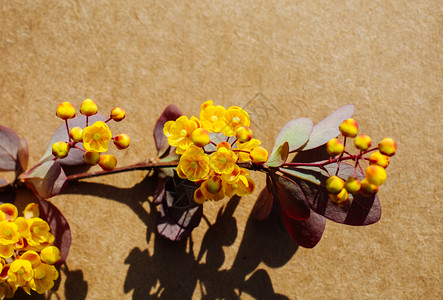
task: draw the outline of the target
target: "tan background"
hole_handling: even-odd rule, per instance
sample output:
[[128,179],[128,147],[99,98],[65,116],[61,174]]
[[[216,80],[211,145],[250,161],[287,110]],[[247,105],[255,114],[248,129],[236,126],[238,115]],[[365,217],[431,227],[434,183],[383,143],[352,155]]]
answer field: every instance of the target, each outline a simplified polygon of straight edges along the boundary
[[[135,172],[99,178],[70,186],[65,194],[52,199],[70,221],[73,233],[73,243],[67,263],[71,273],[63,275],[57,296],[63,299],[147,299],[149,294],[171,299],[201,298],[204,293],[210,298],[235,298],[243,289],[242,299],[278,297],[273,293],[292,299],[435,299],[442,296],[442,164],[443,160],[442,135],[442,3],[438,1],[240,1],[176,3],[171,1],[0,1],[0,84],[1,124],[15,129],[19,135],[27,138],[31,149],[31,163],[36,163],[46,148],[52,132],[61,122],[54,115],[58,102],[71,100],[77,107],[85,97],[94,99],[104,115],[117,105],[126,108],[128,118],[112,128],[114,132],[126,132],[131,135],[133,145],[126,151],[117,153],[121,167],[156,155],[151,134],[155,121],[167,104],[176,103],[187,116],[198,113],[200,104],[209,98],[224,106],[238,105],[254,111],[252,128],[267,148],[273,147],[273,139],[283,124],[297,117],[311,117],[315,123],[343,104],[354,103],[361,130],[377,140],[389,135],[398,142],[399,149],[388,170],[388,181],[380,191],[383,213],[381,221],[372,226],[359,228],[340,225],[328,221],[324,235],[317,247],[311,250],[296,247],[274,222],[260,224],[247,221],[254,202],[264,183],[261,173],[255,176],[259,186],[254,194],[242,199],[234,213],[227,211],[216,226],[209,230],[205,220],[192,236],[193,245],[168,243],[155,235],[155,215],[146,199],[152,194],[152,179],[142,182],[147,172]],[[212,224],[225,202],[205,205],[205,214]],[[201,260],[195,260],[202,248],[208,250]]]

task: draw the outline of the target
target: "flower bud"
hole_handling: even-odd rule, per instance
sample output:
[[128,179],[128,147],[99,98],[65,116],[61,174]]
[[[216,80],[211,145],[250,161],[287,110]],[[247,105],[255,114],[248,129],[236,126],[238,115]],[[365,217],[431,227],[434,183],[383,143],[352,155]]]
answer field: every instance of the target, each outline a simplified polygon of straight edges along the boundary
[[194,144],[199,147],[203,147],[210,143],[210,139],[209,134],[207,130],[203,128],[197,128],[192,132],[192,136],[191,137]]
[[61,254],[59,249],[55,246],[49,246],[47,247],[46,247],[41,251],[40,256],[42,262],[52,265],[58,262],[61,258]]
[[339,129],[343,136],[349,137],[352,138],[356,136],[358,132],[358,124],[354,119],[350,118],[351,119],[344,120],[339,127]]
[[70,131],[69,135],[71,139],[75,142],[82,142],[82,128],[78,127],[73,127]]
[[194,201],[199,204],[203,204],[206,200],[206,198],[203,194],[201,188],[198,188],[194,193]]
[[97,164],[99,164],[98,163],[100,159],[100,153],[96,152],[88,151],[84,153],[83,157],[86,164],[93,166]]
[[268,159],[268,154],[267,150],[260,146],[251,150],[250,155],[249,155],[253,163],[260,165],[260,164],[264,164]]
[[125,117],[125,112],[122,108],[118,107],[112,109],[110,116],[113,120],[118,122],[124,119]]
[[57,106],[56,116],[64,120],[67,120],[75,117],[75,109],[72,103],[68,102],[64,102],[60,104]]
[[344,187],[344,183],[343,179],[342,179],[337,176],[330,176],[326,181],[326,188],[329,194],[331,194],[335,195],[341,192]]
[[383,154],[389,156],[393,156],[396,152],[397,147],[396,143],[393,139],[389,138],[384,138],[379,144],[379,151]]
[[361,182],[361,188],[360,192],[363,196],[368,197],[372,196],[373,195],[378,192],[379,188],[379,186],[375,185],[370,183],[367,178],[364,178]]
[[344,145],[343,144],[339,139],[335,138],[332,138],[326,145],[328,154],[332,156],[335,156],[340,154],[343,153],[344,149]]
[[236,131],[236,137],[238,141],[242,143],[250,141],[252,138],[252,132],[250,128],[246,126],[240,126]]
[[217,144],[217,149],[219,149],[223,147],[229,150],[231,150],[231,144],[227,142],[221,142]]
[[354,194],[360,191],[361,187],[361,183],[359,179],[354,177],[349,177],[345,182],[344,186],[345,188],[349,193]]
[[369,160],[371,165],[378,165],[384,168],[386,168],[389,164],[389,157],[383,154],[382,154],[378,151],[371,153]]
[[370,183],[379,186],[383,184],[386,180],[387,176],[386,170],[382,167],[377,165],[371,165],[369,166],[368,166],[365,172],[366,173],[366,177]]
[[82,114],[86,116],[91,116],[96,114],[98,109],[96,103],[91,99],[86,99],[81,103],[80,112]]
[[116,168],[117,164],[117,160],[115,156],[111,155],[101,155],[98,163],[103,170],[107,171],[111,171]]
[[68,144],[62,141],[61,141],[54,143],[52,146],[52,154],[58,159],[62,159],[68,156],[70,148]]
[[344,205],[348,200],[348,196],[349,196],[348,192],[344,187],[339,193],[335,195],[333,194],[329,194],[330,201],[340,206]]
[[128,148],[130,144],[130,136],[124,133],[122,134],[120,134],[115,137],[114,137],[113,141],[116,147],[120,150],[122,150]]
[[370,136],[363,134],[361,134],[354,139],[354,144],[356,148],[363,151],[368,149],[371,145],[371,140]]

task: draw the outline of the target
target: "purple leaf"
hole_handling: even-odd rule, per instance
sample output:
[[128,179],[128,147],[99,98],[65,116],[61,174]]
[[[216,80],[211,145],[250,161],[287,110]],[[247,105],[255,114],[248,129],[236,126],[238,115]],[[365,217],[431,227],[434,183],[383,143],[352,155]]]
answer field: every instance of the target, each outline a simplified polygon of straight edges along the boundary
[[[11,189],[6,188],[6,189],[0,192],[0,203],[12,203],[15,197],[15,191]],[[9,184],[9,182],[3,178],[0,177],[0,188],[3,188],[8,186]]]
[[254,218],[261,221],[267,219],[272,209],[273,203],[273,195],[266,189],[268,188],[264,188],[257,199],[257,200],[253,208],[252,213],[251,213]]
[[302,150],[307,150],[315,148],[322,145],[326,143],[333,138],[337,137],[340,133],[339,129],[339,125],[345,120],[351,117],[354,111],[354,105],[350,104],[342,107],[335,111],[327,117],[315,125],[309,138],[309,140]]
[[[349,194],[349,201],[343,206],[339,206],[331,202],[327,192],[323,181],[321,186],[310,182],[296,178],[294,178],[307,197],[311,209],[331,220],[338,223],[357,226],[365,226],[377,222],[381,216],[381,206],[377,195],[370,197],[365,197],[360,194],[354,196]],[[341,163],[338,176],[345,180],[349,177],[353,175],[354,167],[345,163]],[[332,174],[335,174],[337,168],[337,164],[330,164],[325,166],[328,171]],[[356,177],[360,179],[364,178],[363,174],[357,170]],[[325,175],[323,178],[327,178]]]
[[165,180],[161,178],[159,178],[157,184],[156,189],[154,192],[153,199],[153,203],[157,205],[161,204],[163,200],[165,193]]
[[311,210],[309,218],[305,220],[295,220],[288,216],[282,211],[283,220],[288,232],[295,242],[301,246],[307,248],[312,248],[317,245],[321,238],[325,228],[326,223],[326,219],[322,216]]
[[260,194],[253,208],[252,213],[251,213],[254,218],[261,221],[267,219],[269,216],[272,210],[273,204],[273,193],[274,187],[271,179],[269,175],[266,178],[266,186]]
[[1,177],[0,178],[0,188],[3,187],[7,186],[9,183],[7,180]]
[[281,176],[274,174],[269,174],[272,178],[274,189],[273,193],[274,199],[278,200],[282,210],[286,212],[287,215],[294,219],[299,220],[303,220],[308,218],[310,213],[309,206],[306,197],[301,189],[296,182],[286,177]]
[[178,241],[188,236],[194,228],[198,226],[202,217],[203,211],[203,206],[194,202],[193,195],[197,188],[196,184],[190,181],[181,179],[177,176],[167,178],[165,185],[165,190],[162,202],[159,206],[160,219],[158,219],[157,228],[158,232],[163,236],[174,241]]
[[60,164],[53,160],[50,160],[39,164],[35,166],[27,172],[22,175],[21,177],[25,182],[33,191],[39,195],[44,198],[49,198],[60,193],[66,186],[68,182],[65,173],[61,167]]
[[20,139],[18,135],[14,131],[7,127],[0,125],[0,171],[13,171],[17,170],[17,153],[19,149],[20,145]]
[[15,197],[15,191],[11,190],[6,190],[8,191],[4,191],[0,192],[0,204],[3,203],[12,203],[14,201]]
[[18,166],[17,166],[20,173],[25,171],[26,170],[28,165],[29,153],[27,140],[23,138],[23,139],[20,140],[20,142],[17,154],[18,164]]
[[[69,142],[69,135],[68,135],[65,123],[63,122],[56,130],[52,137],[50,141],[47,149],[45,153],[40,161],[42,161],[53,158],[52,151],[52,144],[59,141]],[[57,162],[64,166],[76,166],[84,164],[83,156],[84,152],[78,149],[72,148],[74,149],[70,149],[69,154],[66,158],[61,159],[57,159]],[[69,129],[75,127],[86,128],[86,116],[80,115],[72,119],[68,120]],[[90,125],[97,121],[106,121],[107,119],[104,115],[97,114],[89,117],[89,125]],[[75,145],[83,149],[83,143],[78,143]]]
[[158,152],[158,157],[163,157],[168,151],[170,147],[166,137],[163,132],[164,124],[168,121],[174,121],[182,115],[182,114],[178,107],[172,104],[166,108],[158,119],[155,125],[154,130],[154,138]]
[[70,227],[68,222],[64,216],[57,207],[50,202],[36,194],[34,195],[38,198],[40,213],[41,218],[49,224],[51,232],[54,235],[55,239],[54,245],[58,247],[61,253],[61,260],[55,265],[62,265],[65,261],[68,255],[70,249],[71,243],[71,234]]

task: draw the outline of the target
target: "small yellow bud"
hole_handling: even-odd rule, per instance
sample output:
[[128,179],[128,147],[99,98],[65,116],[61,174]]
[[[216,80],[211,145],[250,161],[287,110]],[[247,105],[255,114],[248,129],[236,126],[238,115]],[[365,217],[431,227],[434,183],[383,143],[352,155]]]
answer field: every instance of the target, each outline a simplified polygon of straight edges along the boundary
[[250,155],[249,155],[253,163],[258,164],[264,164],[268,159],[268,154],[267,150],[260,146],[251,150]]
[[369,166],[368,166],[365,172],[366,173],[366,177],[370,183],[379,186],[383,184],[386,180],[387,176],[386,170],[382,167],[377,165],[371,165]]
[[71,139],[75,142],[82,142],[82,128],[78,127],[73,127],[70,131],[69,135]]
[[343,144],[339,139],[335,138],[332,138],[326,145],[328,154],[332,156],[335,156],[340,154],[343,153],[344,149],[344,145]]
[[91,99],[85,99],[81,104],[80,113],[86,116],[91,116],[96,114],[98,109],[96,103]]
[[112,109],[110,117],[115,121],[119,122],[125,118],[125,112],[122,108],[118,107],[117,107],[113,109]]
[[130,136],[124,133],[116,136],[113,141],[116,146],[119,150],[122,150],[128,148],[130,144]]
[[383,154],[388,156],[392,156],[396,153],[397,145],[395,141],[393,139],[389,138],[384,138],[379,144],[379,151]]
[[99,164],[98,163],[100,159],[100,153],[96,152],[88,151],[84,153],[83,157],[86,164],[93,166],[97,164]]
[[54,143],[52,146],[52,154],[58,159],[62,159],[68,156],[70,148],[68,144],[62,141],[61,141]]
[[103,168],[102,169],[106,171],[110,171],[114,170],[117,165],[117,158],[113,155],[110,154],[100,155],[100,159],[98,162],[99,166]]
[[358,136],[354,139],[354,144],[358,149],[363,151],[368,149],[371,145],[371,140],[370,136],[363,134]]
[[339,127],[339,129],[343,136],[350,137],[352,138],[356,136],[358,132],[358,124],[354,119],[350,118],[351,119],[344,120]]
[[359,179],[354,177],[349,177],[345,182],[344,186],[345,188],[349,193],[354,194],[360,191],[361,187],[361,183]]
[[344,187],[339,193],[335,195],[333,194],[329,194],[330,201],[340,206],[345,204],[348,200],[348,196],[349,196],[348,192]]
[[221,142],[217,144],[217,149],[219,149],[223,147],[229,150],[231,150],[231,144],[230,144],[227,142]]
[[372,196],[373,195],[378,192],[379,188],[379,186],[375,185],[370,183],[367,178],[364,178],[361,182],[361,188],[360,192],[363,196],[368,197]]
[[55,246],[48,246],[41,251],[40,256],[42,262],[52,265],[58,262],[61,258],[61,254],[59,249]]
[[210,143],[210,139],[209,134],[207,130],[203,128],[196,128],[192,133],[192,141],[195,145],[199,147],[203,147]]
[[252,132],[250,128],[246,126],[240,126],[236,131],[236,137],[238,140],[238,141],[242,143],[250,141],[252,138]]
[[369,158],[370,164],[373,165],[378,165],[384,168],[386,168],[389,164],[389,157],[383,154],[382,154],[378,151],[371,153],[371,154]]
[[344,187],[344,183],[343,179],[342,179],[337,176],[330,176],[326,181],[326,188],[329,194],[333,194],[335,195],[341,192]]
[[56,116],[64,120],[70,119],[75,117],[75,109],[72,103],[68,102],[64,102],[62,103],[57,106]]

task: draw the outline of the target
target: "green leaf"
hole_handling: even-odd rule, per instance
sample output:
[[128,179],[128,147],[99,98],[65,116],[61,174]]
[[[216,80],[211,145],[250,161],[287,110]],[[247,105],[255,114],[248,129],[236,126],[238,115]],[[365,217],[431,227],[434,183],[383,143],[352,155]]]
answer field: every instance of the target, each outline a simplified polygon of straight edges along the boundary
[[314,126],[314,127],[307,143],[302,150],[307,150],[315,148],[322,145],[326,143],[333,138],[337,137],[340,133],[339,129],[339,125],[345,120],[351,117],[354,111],[354,105],[350,104],[342,107],[335,111],[327,117]]
[[277,136],[275,141],[274,148],[271,154],[271,158],[279,147],[286,142],[288,142],[289,148],[289,152],[295,151],[304,145],[308,140],[311,134],[313,129],[313,125],[312,121],[308,118],[299,118],[286,123]]
[[267,165],[271,167],[278,167],[285,163],[289,154],[289,146],[288,142],[284,142],[276,151],[273,151],[270,157],[267,162]]
[[279,170],[285,174],[289,174],[298,178],[303,179],[318,185],[324,184],[327,178],[328,178],[327,173],[321,170],[320,168],[316,167],[302,166],[304,167],[297,167],[296,169],[280,168]]

